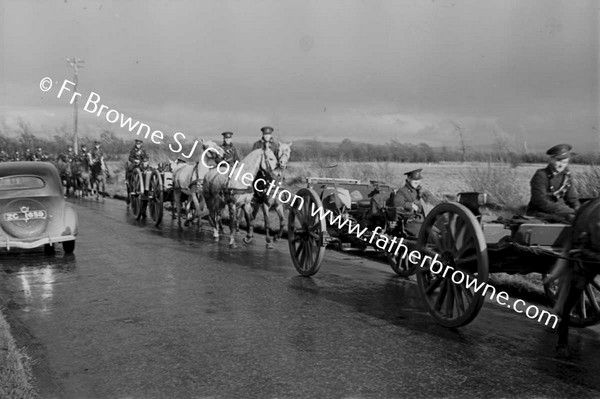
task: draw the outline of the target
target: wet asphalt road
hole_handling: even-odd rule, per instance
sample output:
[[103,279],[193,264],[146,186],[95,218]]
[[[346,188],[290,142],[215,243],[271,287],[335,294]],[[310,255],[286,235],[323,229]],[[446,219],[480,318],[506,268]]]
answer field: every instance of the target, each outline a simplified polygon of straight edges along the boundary
[[397,278],[385,264],[329,250],[319,274],[309,279],[296,276],[285,241],[268,251],[260,235],[252,246],[229,250],[226,237],[215,243],[207,229],[198,233],[194,227],[178,231],[167,215],[162,229],[135,220],[127,213],[124,202],[108,199],[103,203],[82,200],[77,207],[81,228],[74,257],[66,257],[60,249],[54,257],[45,257],[42,251],[0,253],[0,296],[18,342],[35,361],[34,370],[43,398],[181,398],[214,397],[262,398],[283,397],[566,397],[600,397],[600,339],[597,329],[574,330],[571,343],[580,354],[568,362],[553,358],[556,335],[537,322],[488,303],[474,323],[455,331],[436,325],[424,307],[414,283]]

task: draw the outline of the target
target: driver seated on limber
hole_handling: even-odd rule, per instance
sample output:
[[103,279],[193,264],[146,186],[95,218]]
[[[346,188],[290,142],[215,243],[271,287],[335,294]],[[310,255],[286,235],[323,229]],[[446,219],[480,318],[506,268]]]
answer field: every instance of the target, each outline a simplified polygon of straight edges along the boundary
[[425,214],[424,206],[426,202],[435,205],[439,204],[441,201],[428,191],[422,188],[421,184],[422,178],[422,169],[417,169],[404,174],[407,176],[405,185],[397,189],[397,192],[391,194],[386,206],[395,208],[398,217],[402,217],[404,224],[404,231],[411,236],[417,236],[423,222]]
[[527,216],[533,216],[548,222],[555,223],[566,223],[570,224],[573,220],[576,211],[580,205],[578,198],[578,194],[572,183],[572,178],[568,166],[570,158],[571,145],[567,144],[559,144],[549,149],[546,154],[550,156],[550,161],[546,168],[537,170],[531,180],[531,199],[527,211]]

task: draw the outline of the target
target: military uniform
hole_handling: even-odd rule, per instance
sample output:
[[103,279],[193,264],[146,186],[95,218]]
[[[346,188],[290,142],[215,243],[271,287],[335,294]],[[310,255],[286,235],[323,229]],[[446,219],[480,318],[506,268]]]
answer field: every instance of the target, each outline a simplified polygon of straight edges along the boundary
[[8,154],[3,150],[0,150],[0,162],[6,162],[10,160],[10,158]]
[[130,150],[129,157],[129,162],[134,164],[136,160],[140,162],[141,163],[148,161],[148,157],[147,154],[143,148],[138,148],[135,146]]
[[75,159],[79,162],[84,163],[82,162],[87,162],[89,153],[86,146],[82,146],[79,154],[75,156]]
[[58,158],[60,160],[63,162],[67,163],[71,163],[73,160],[75,155],[70,147],[66,152],[59,155]]
[[17,151],[16,150],[13,154],[12,159],[14,161],[21,161],[21,156],[19,152]]
[[274,129],[270,127],[264,127],[260,129],[262,130],[263,136],[260,140],[256,141],[253,145],[252,150],[261,149],[265,149],[270,148],[273,153],[274,153],[277,158],[278,155],[279,145],[272,137],[265,141],[264,135],[271,135]]
[[[570,172],[567,167],[562,172],[557,172],[550,163],[547,167],[536,171],[530,182],[531,192],[531,199],[528,206],[527,214],[531,216],[535,216],[551,222],[571,222],[577,209],[580,205],[578,198],[578,194],[573,184]],[[555,159],[565,159],[570,157],[571,146],[566,144],[563,144],[552,147],[546,153]]]
[[92,157],[92,162],[97,163],[102,161],[105,155],[102,149],[100,148],[94,148],[92,151],[91,155]]
[[26,149],[25,152],[24,157],[26,161],[35,161],[35,155],[28,149]]
[[38,149],[34,154],[34,160],[37,161],[47,161],[48,157],[46,154],[45,155],[41,149]]
[[232,165],[237,161],[239,162],[240,158],[235,147],[233,143],[225,143],[225,139],[233,137],[233,132],[224,132],[222,133],[224,141],[222,145],[224,152],[222,159],[229,164]]
[[[438,204],[440,201],[428,191],[421,188],[420,186],[416,189],[409,184],[408,179],[413,180],[422,180],[421,169],[418,169],[413,171],[405,173],[407,180],[406,184],[398,189],[393,196],[390,196],[391,204],[396,210],[398,216],[402,216],[405,224],[405,231],[411,235],[417,236],[424,219],[425,211],[423,207],[423,202]],[[415,205],[417,209],[415,210]]]

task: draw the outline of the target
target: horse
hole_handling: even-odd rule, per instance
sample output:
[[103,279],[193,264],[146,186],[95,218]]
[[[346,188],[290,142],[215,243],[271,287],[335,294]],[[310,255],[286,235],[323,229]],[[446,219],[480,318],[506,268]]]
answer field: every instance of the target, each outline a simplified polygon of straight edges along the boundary
[[[600,272],[600,197],[584,203],[578,210],[573,221],[570,240],[566,244],[563,250],[563,259],[559,260],[546,283],[560,277],[558,299],[554,310],[560,317],[558,328],[558,341],[556,349],[559,356],[565,357],[569,356],[568,339],[569,324],[572,310],[578,302],[584,300],[584,292],[589,301],[596,301],[592,290],[588,286]],[[585,308],[585,302],[580,305]],[[597,289],[597,284],[593,283]]]
[[[214,160],[217,156],[222,157],[224,154],[224,150],[214,142],[210,140],[200,140],[204,150],[197,162],[192,164],[172,162],[171,167],[173,171],[173,199],[175,211],[177,215],[178,225],[181,228],[181,217],[180,217],[182,201],[182,195],[187,196],[188,202],[186,207],[187,215],[185,225],[187,226],[194,219],[193,215],[189,210],[193,202],[197,214],[203,209],[203,196],[201,195],[202,189],[201,183],[209,169],[209,161]],[[200,229],[200,221],[197,228]]]
[[91,190],[91,179],[90,166],[92,162],[90,153],[86,153],[85,158],[81,159],[82,158],[77,157],[73,160],[71,165],[72,177],[74,184],[76,196],[80,198],[89,194]]
[[59,158],[56,162],[55,165],[58,169],[61,180],[64,187],[64,197],[68,196],[70,192],[70,189],[75,187],[74,180],[73,182],[71,163],[66,162]]
[[238,228],[238,210],[243,209],[248,228],[247,234],[243,241],[248,245],[253,239],[252,212],[251,202],[254,196],[252,185],[259,170],[272,171],[276,166],[277,162],[275,156],[271,150],[256,149],[250,152],[245,158],[231,166],[224,162],[220,162],[215,168],[211,168],[204,177],[203,192],[204,198],[209,211],[209,221],[213,229],[213,237],[218,240],[219,234],[220,217],[226,205],[228,207],[230,223],[230,239],[229,244],[230,248],[238,248],[234,238]]
[[255,191],[254,197],[252,202],[253,208],[252,219],[255,219],[259,210],[262,210],[264,221],[264,226],[266,233],[266,244],[267,248],[272,249],[273,245],[271,241],[270,232],[270,225],[269,210],[275,210],[279,219],[279,229],[275,234],[273,238],[275,242],[280,239],[285,226],[284,203],[280,200],[278,196],[270,196],[264,191],[268,185],[278,186],[283,180],[283,175],[290,157],[292,143],[280,143],[277,157],[279,162],[275,169],[270,171],[262,169],[257,172],[256,178],[264,180],[262,191]]
[[92,195],[95,195],[97,201],[99,198],[101,192],[104,199],[105,198],[106,190],[105,186],[106,184],[106,179],[109,173],[108,169],[105,163],[103,157],[102,159],[97,160],[91,164],[91,179]]

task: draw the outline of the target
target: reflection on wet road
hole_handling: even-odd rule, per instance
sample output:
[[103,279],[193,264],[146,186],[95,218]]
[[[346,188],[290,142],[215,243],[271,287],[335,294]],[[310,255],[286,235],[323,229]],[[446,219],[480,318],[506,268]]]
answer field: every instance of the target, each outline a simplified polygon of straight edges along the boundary
[[574,330],[572,341],[580,354],[574,360],[562,361],[552,357],[556,335],[538,323],[487,303],[474,323],[457,331],[437,326],[424,308],[414,283],[396,278],[386,265],[329,250],[319,274],[309,279],[296,276],[285,241],[276,245],[276,250],[266,250],[262,236],[249,247],[229,250],[226,238],[214,243],[209,230],[196,231],[195,227],[178,230],[167,215],[162,228],[131,219],[121,201],[107,200],[103,203],[83,201],[77,206],[81,227],[74,256],[66,256],[59,250],[55,256],[45,257],[42,250],[0,254],[1,271],[0,294],[20,345],[24,345],[36,361],[35,372],[44,397],[97,398],[212,397],[540,397],[600,397],[600,383],[597,377],[600,351],[597,329]]

